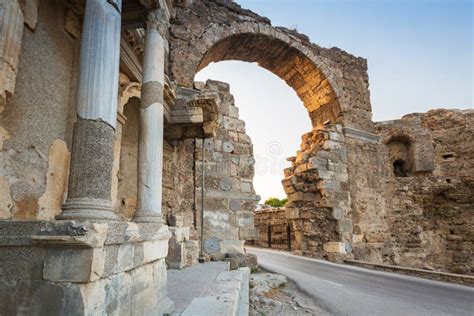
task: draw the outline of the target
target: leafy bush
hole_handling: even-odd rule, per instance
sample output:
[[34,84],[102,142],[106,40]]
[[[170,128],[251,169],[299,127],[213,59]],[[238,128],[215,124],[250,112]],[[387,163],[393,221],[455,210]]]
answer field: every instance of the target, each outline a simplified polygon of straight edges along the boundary
[[264,203],[273,207],[283,207],[286,203],[288,198],[280,199],[273,197],[269,197]]

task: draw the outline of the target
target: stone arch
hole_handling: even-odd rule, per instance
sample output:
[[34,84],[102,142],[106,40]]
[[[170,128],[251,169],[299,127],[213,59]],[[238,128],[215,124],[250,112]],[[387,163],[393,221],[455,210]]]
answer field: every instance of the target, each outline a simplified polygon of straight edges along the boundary
[[226,37],[212,45],[204,56],[198,66],[197,71],[202,69],[212,62],[217,62],[227,60],[236,60],[248,62],[255,62],[261,67],[265,68],[285,81],[296,93],[308,111],[309,115],[314,126],[318,126],[328,121],[334,123],[338,120],[341,110],[337,95],[330,81],[313,60],[306,55],[298,48],[289,44],[282,39],[259,33],[240,33]]
[[131,98],[141,98],[141,83],[135,82],[127,82],[126,84],[122,85],[120,90],[118,106],[117,107],[117,111],[120,115],[124,113],[124,108],[125,106]]
[[210,63],[227,60],[238,60],[246,62],[254,62],[278,76],[293,88],[307,109],[314,127],[326,123],[344,123],[360,129],[368,130],[372,129],[368,84],[367,67],[365,59],[355,57],[336,48],[326,49],[311,43],[306,36],[285,28],[272,26],[268,20],[240,7],[234,3],[218,3],[211,1],[195,1],[190,7],[178,9],[176,17],[172,22],[170,33],[170,54],[169,75],[181,85],[192,87],[195,74]]

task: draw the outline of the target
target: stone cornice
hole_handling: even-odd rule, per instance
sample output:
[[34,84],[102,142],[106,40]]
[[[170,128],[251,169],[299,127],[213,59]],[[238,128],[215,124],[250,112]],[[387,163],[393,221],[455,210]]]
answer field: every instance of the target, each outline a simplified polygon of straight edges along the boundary
[[123,72],[133,81],[138,82],[142,82],[142,65],[139,60],[139,56],[128,40],[127,36],[122,36],[120,44],[120,67]]
[[355,139],[371,143],[379,143],[380,139],[380,136],[372,133],[370,133],[356,129],[347,127],[342,128],[344,132],[344,136]]

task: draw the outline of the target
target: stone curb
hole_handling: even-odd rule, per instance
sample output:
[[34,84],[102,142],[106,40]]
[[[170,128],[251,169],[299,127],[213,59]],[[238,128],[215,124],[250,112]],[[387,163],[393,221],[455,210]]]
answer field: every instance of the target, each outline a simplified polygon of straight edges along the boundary
[[249,296],[250,286],[249,282],[250,274],[251,273],[250,268],[246,267],[244,267],[239,269],[239,271],[242,271],[242,278],[240,295],[238,307],[238,316],[245,316],[249,315]]
[[433,280],[442,281],[464,285],[474,287],[474,276],[457,274],[427,270],[420,269],[407,267],[379,264],[356,260],[344,260],[344,263],[360,267],[365,268],[382,271],[391,272],[395,272],[424,278]]
[[250,270],[245,268],[237,270],[221,272],[217,277],[213,288],[206,296],[194,298],[186,309],[183,311],[182,316],[191,316],[224,315],[234,316],[241,315],[248,315],[248,295],[249,287],[248,282]]

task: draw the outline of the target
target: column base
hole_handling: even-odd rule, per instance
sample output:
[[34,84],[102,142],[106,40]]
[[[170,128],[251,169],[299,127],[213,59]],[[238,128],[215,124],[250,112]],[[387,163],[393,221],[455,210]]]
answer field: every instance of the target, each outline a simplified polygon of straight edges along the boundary
[[133,219],[134,222],[143,223],[163,223],[165,222],[161,213],[157,213],[150,211],[142,211],[138,210],[135,214],[134,218]]
[[86,198],[72,198],[67,200],[66,202],[62,207],[63,212],[56,216],[56,220],[119,220],[118,216],[113,212],[113,207],[111,202],[107,200]]

